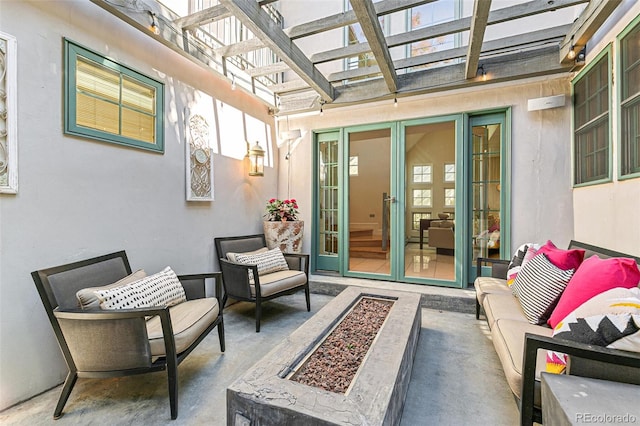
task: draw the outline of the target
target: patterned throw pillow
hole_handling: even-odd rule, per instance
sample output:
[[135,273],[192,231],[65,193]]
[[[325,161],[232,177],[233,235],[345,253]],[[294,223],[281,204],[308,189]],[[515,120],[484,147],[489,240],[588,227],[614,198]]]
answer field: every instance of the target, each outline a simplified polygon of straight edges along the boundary
[[[279,248],[275,248],[262,253],[253,254],[241,253],[236,254],[236,262],[242,264],[253,265],[257,265],[258,269],[258,275],[263,275],[278,271],[289,270],[288,265],[281,250]],[[253,276],[252,271],[249,271],[249,277],[250,281],[253,281]]]
[[[556,325],[553,332],[553,337],[584,343],[635,352],[640,352],[640,289],[636,287],[631,289],[621,288],[611,289],[591,298],[577,308]],[[567,360],[567,354],[553,351],[547,351],[546,367],[548,372],[557,373],[563,373],[566,368]]]
[[562,270],[550,262],[546,255],[540,254],[532,258],[528,264],[518,274],[511,288],[512,292],[518,299],[529,322],[538,325],[544,324],[550,316],[560,297],[574,273],[574,269],[566,270]]
[[[535,255],[539,246],[538,244],[531,243],[527,243],[520,246],[515,252],[513,257],[508,266],[507,277],[507,285],[510,286],[513,284],[517,275],[528,261]],[[531,256],[527,256],[528,253]]]
[[145,307],[164,306],[171,306],[186,301],[186,296],[183,288],[175,273],[170,267],[167,267],[160,272],[121,287],[96,291],[96,294],[100,301],[100,308],[104,310],[141,308]]
[[85,288],[80,290],[75,294],[78,301],[78,305],[82,310],[100,309],[100,300],[97,295],[96,292],[100,290],[107,290],[124,286],[134,282],[147,276],[146,272],[144,270],[140,269],[114,283],[105,286]]

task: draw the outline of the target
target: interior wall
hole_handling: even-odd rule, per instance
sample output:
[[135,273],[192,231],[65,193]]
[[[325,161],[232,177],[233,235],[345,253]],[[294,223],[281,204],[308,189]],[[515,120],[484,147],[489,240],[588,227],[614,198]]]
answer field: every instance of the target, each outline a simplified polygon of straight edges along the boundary
[[[169,265],[179,274],[206,272],[219,269],[214,260],[213,236],[239,235],[262,232],[262,217],[266,200],[276,195],[277,183],[275,145],[267,146],[268,158],[264,178],[249,178],[243,154],[248,127],[220,132],[225,135],[214,148],[214,174],[215,202],[187,202],[185,184],[185,110],[203,102],[218,102],[217,107],[234,108],[244,122],[261,122],[270,132],[268,139],[275,142],[274,124],[266,106],[239,90],[231,91],[229,83],[174,52],[88,1],[2,1],[0,7],[0,29],[17,38],[19,191],[16,195],[0,194],[0,410],[61,383],[67,371],[52,330],[30,275],[31,271],[120,250],[126,249],[133,268],[144,268],[149,274]],[[165,83],[165,151],[163,155],[113,144],[63,135],[63,36]]]
[[[380,101],[353,107],[334,109],[329,105],[325,106],[324,114],[307,114],[289,117],[289,127],[301,130],[302,136],[294,145],[291,158],[289,180],[286,169],[280,170],[279,193],[290,193],[298,199],[305,220],[311,221],[313,173],[313,155],[312,135],[313,131],[374,123],[501,109],[511,109],[511,126],[507,133],[511,135],[511,246],[515,247],[527,242],[544,242],[549,238],[559,246],[566,246],[573,237],[573,213],[571,175],[571,116],[569,76],[539,77],[518,83],[490,83],[470,89],[398,99],[398,106],[394,109],[393,100]],[[528,99],[564,94],[567,98],[566,107],[537,111],[528,111]],[[306,236],[304,246],[305,252],[310,250],[310,236]],[[279,154],[282,158],[287,150],[281,149]]]

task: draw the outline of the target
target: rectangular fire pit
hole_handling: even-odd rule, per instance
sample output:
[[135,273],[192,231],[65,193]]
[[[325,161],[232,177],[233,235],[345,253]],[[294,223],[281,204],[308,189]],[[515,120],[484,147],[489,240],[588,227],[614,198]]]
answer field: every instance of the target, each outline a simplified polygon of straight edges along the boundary
[[[421,326],[420,295],[411,293],[356,287],[348,287],[231,385],[227,390],[227,425],[303,425],[376,425],[399,424]],[[347,391],[343,393],[330,392],[317,387],[305,385],[289,379],[295,371],[363,296],[391,300],[393,304],[385,321],[368,351]]]

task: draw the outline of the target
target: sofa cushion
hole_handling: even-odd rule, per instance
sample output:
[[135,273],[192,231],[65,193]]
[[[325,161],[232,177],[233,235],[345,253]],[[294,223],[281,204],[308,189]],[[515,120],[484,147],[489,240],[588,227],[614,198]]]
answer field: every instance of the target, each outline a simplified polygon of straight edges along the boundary
[[482,305],[487,294],[507,294],[512,297],[512,293],[510,289],[507,285],[506,280],[498,278],[481,276],[477,278],[474,282],[474,286],[478,303]]
[[[502,365],[509,387],[517,398],[521,399],[522,381],[522,367],[524,352],[524,342],[525,332],[548,337],[552,336],[552,329],[542,326],[533,325],[526,322],[508,319],[498,319],[491,330],[492,340],[498,356]],[[540,391],[539,384],[540,372],[545,371],[546,351],[540,350],[537,355],[536,368],[535,376],[537,380],[534,400],[534,404],[539,407],[540,405]]]
[[[305,273],[301,271],[291,270],[286,270],[284,271],[279,271],[260,276],[260,282],[261,296],[265,297],[290,289],[303,285],[308,281]],[[255,285],[251,283],[251,293],[255,298]]]
[[510,319],[524,322],[528,322],[527,318],[518,300],[510,293],[503,293],[499,294],[487,294],[484,300],[483,307],[489,327],[492,328],[496,320],[501,319]]
[[[217,299],[208,297],[199,299],[190,300],[171,307],[169,308],[172,327],[175,339],[176,349],[178,354],[187,349],[217,318],[219,314],[219,305]],[[146,322],[147,332],[152,356],[157,357],[166,355],[160,318],[155,315]]]
[[[258,273],[260,276],[274,272],[288,270],[288,265],[281,250],[278,247],[265,252],[253,254],[238,253],[236,256],[237,263],[252,265],[256,265],[258,269]],[[253,275],[252,271],[249,271],[249,280],[253,283]]]
[[538,254],[544,253],[551,263],[563,270],[569,270],[571,269],[576,270],[580,265],[584,258],[585,250],[579,249],[570,249],[566,250],[557,248],[549,239],[547,243],[538,249]]
[[146,272],[144,270],[140,269],[114,283],[105,286],[84,288],[80,290],[75,294],[78,301],[78,307],[84,310],[96,309],[100,309],[100,300],[97,295],[96,291],[113,289],[122,286],[129,284],[147,276]]
[[118,309],[127,309],[160,306],[171,306],[186,301],[186,296],[183,288],[176,275],[171,268],[167,266],[164,270],[152,275],[143,278],[123,286],[104,290],[99,290],[95,292],[100,301],[100,308],[105,310]]
[[551,314],[557,302],[572,276],[574,272],[574,269],[564,270],[552,264],[545,254],[538,254],[520,271],[511,287],[513,294],[518,298],[528,320],[532,324],[541,324],[545,323]]
[[549,325],[553,328],[566,316],[591,298],[610,289],[618,287],[625,288],[637,287],[640,280],[640,271],[635,261],[628,258],[614,258],[600,259],[596,254],[585,260],[575,272],[548,321]]

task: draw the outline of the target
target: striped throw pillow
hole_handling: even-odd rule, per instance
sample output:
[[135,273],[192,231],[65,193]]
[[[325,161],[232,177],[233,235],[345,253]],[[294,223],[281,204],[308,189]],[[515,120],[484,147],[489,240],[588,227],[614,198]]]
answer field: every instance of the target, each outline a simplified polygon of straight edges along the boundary
[[563,270],[551,263],[545,254],[538,254],[529,261],[517,275],[511,288],[513,293],[518,299],[529,322],[538,325],[544,324],[548,319],[556,305],[561,295],[574,273],[574,269]]

